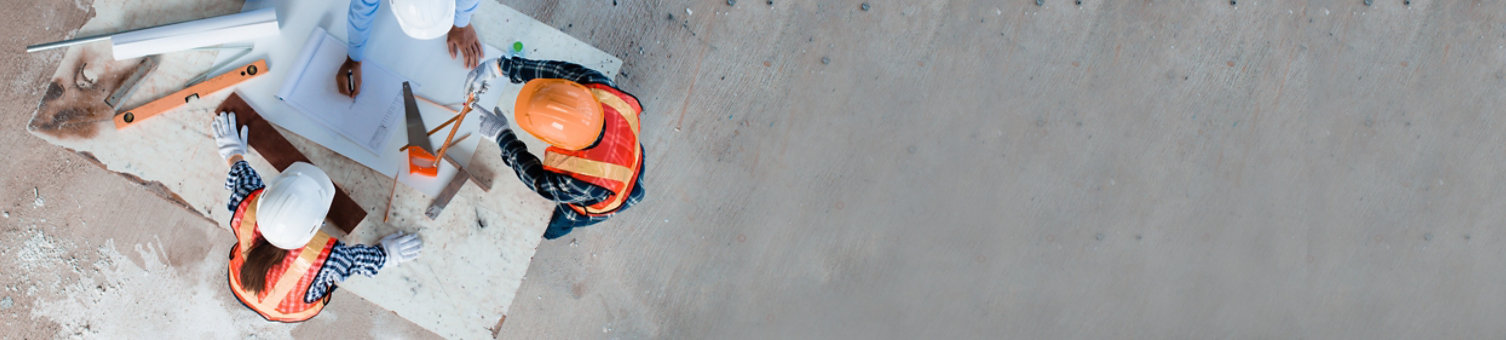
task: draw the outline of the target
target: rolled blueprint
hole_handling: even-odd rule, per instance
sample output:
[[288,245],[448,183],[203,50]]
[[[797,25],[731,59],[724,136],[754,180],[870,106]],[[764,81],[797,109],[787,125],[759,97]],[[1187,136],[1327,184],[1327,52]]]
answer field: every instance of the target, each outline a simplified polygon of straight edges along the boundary
[[113,55],[116,60],[123,60],[152,55],[254,39],[275,35],[280,33],[275,8],[266,8],[252,11],[173,24],[117,34],[111,37]]

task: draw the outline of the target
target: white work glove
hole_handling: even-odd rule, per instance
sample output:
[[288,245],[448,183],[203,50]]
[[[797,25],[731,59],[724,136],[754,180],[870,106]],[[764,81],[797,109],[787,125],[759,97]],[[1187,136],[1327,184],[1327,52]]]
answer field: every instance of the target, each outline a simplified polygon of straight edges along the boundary
[[495,107],[491,110],[487,110],[475,104],[472,104],[472,111],[477,113],[480,120],[479,132],[489,140],[495,141],[500,134],[504,131],[510,130],[510,126],[505,117],[500,116],[497,112],[501,111]]
[[248,131],[248,126],[241,126],[239,130],[239,134],[236,133],[236,117],[235,113],[220,112],[213,121],[211,126],[213,135],[218,148],[219,154],[227,161],[233,157],[239,155],[244,155],[247,150],[246,143]]
[[494,58],[482,62],[476,67],[468,73],[466,80],[465,93],[467,99],[473,95],[477,97],[489,90],[492,85],[502,74],[501,65],[502,59],[498,58]]
[[384,237],[380,242],[387,255],[387,261],[384,267],[388,264],[396,265],[405,262],[411,261],[419,257],[422,247],[422,240],[415,234],[410,234],[402,232],[397,232]]

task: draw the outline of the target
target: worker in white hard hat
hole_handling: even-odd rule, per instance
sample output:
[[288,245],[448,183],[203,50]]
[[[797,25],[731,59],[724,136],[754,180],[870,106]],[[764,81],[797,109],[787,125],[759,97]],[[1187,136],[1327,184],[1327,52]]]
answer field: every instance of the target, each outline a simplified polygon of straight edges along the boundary
[[231,166],[225,186],[232,191],[227,208],[233,213],[229,224],[238,241],[230,250],[228,272],[229,287],[239,301],[269,321],[300,322],[316,316],[329,301],[336,283],[356,274],[374,276],[381,269],[416,259],[422,248],[422,241],[417,235],[398,232],[383,238],[380,245],[348,245],[320,231],[336,191],[328,175],[310,163],[296,162],[265,184],[244,159],[248,128],[242,125],[238,133],[235,113],[220,113],[211,125],[219,153]]
[[335,83],[339,92],[352,98],[359,94],[361,82],[361,65],[373,21],[383,5],[391,9],[399,26],[406,35],[415,39],[424,40],[446,37],[446,45],[452,59],[460,57],[466,69],[477,67],[483,55],[483,48],[474,29],[470,24],[471,15],[479,7],[479,0],[349,0],[347,35],[349,48],[347,59],[335,73]]

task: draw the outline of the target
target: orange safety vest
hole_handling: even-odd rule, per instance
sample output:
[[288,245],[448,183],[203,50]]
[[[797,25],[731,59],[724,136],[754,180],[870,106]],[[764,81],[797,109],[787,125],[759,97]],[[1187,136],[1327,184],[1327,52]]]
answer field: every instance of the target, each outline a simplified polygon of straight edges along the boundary
[[285,260],[268,270],[266,281],[270,285],[254,295],[244,289],[239,280],[239,272],[247,257],[241,251],[249,248],[260,235],[256,230],[256,207],[262,190],[257,190],[246,197],[237,209],[230,222],[239,242],[231,250],[229,268],[229,285],[231,290],[241,302],[268,320],[282,322],[302,322],[318,314],[328,301],[328,296],[312,303],[304,303],[304,297],[313,280],[324,264],[335,244],[335,239],[322,232],[317,233],[302,249],[288,251]]
[[601,84],[584,84],[603,107],[604,123],[603,134],[597,144],[584,150],[567,150],[551,146],[547,148],[543,165],[546,170],[564,174],[609,189],[613,194],[607,199],[589,206],[569,204],[572,209],[587,216],[602,216],[614,213],[628,197],[636,183],[642,164],[642,149],[639,142],[639,118],[642,108],[638,100],[632,96],[614,88]]

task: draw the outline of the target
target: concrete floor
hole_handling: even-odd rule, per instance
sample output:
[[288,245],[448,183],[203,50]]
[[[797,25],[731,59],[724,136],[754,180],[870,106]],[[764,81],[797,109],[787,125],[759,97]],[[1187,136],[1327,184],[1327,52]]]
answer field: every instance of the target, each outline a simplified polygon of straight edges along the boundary
[[[698,1],[501,1],[624,59],[623,87],[645,102],[648,201],[609,222],[542,245],[499,336],[503,338],[1378,338],[1481,338],[1506,336],[1503,255],[1506,177],[1492,170],[1506,163],[1499,91],[1506,85],[1506,3],[1381,0],[1369,8],[1355,1],[1108,1],[972,1],[874,1],[867,12],[855,1]],[[234,305],[214,270],[229,234],[147,194],[133,183],[24,133],[23,127],[61,53],[21,54],[21,45],[61,38],[85,19],[87,4],[57,2],[0,13],[15,34],[5,37],[2,152],[9,175],[0,178],[0,286],[0,325],[28,337],[132,334],[131,325],[186,336],[259,332],[309,336],[334,334],[425,335],[351,295],[336,296],[335,312],[298,327],[261,324]],[[166,300],[172,290],[142,283],[150,273],[217,305],[145,309],[162,313],[85,313],[85,307],[136,308]]]

